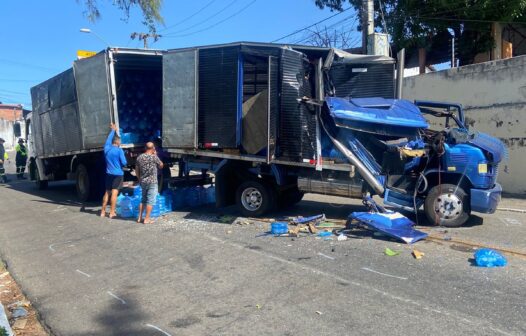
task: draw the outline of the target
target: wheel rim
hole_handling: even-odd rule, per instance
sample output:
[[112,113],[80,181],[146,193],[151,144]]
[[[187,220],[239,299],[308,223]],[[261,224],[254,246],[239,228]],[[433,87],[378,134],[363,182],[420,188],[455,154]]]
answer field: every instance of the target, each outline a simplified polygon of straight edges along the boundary
[[263,201],[263,197],[261,192],[257,189],[253,187],[251,187],[244,190],[241,196],[241,201],[244,208],[250,211],[254,211],[258,210],[261,206]]
[[452,193],[448,193],[446,194],[442,194],[438,196],[434,203],[434,208],[435,212],[439,217],[443,219],[452,220],[456,219],[462,215],[463,209],[463,204],[461,199],[456,195]]

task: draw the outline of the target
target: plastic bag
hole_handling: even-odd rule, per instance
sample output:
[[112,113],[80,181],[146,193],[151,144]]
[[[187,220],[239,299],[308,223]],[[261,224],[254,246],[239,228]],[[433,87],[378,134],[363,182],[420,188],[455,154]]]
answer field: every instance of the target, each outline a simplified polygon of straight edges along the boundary
[[506,258],[503,255],[496,251],[491,249],[484,248],[476,251],[474,255],[475,261],[477,266],[482,267],[497,267],[506,266],[507,262]]

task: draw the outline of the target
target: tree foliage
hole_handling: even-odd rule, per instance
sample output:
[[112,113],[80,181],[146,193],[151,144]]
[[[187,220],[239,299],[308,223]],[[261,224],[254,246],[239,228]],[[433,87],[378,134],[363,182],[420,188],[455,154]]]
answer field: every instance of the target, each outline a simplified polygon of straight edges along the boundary
[[[375,0],[375,27],[382,27],[380,11],[380,5],[384,12],[387,29],[396,48],[430,48],[432,44],[444,47],[443,43],[435,43],[449,39],[448,29],[452,30],[459,41],[460,58],[462,63],[470,63],[476,54],[490,50],[494,43],[491,33],[491,22],[521,22],[526,21],[526,0]],[[362,5],[362,0],[315,0],[315,4],[321,8],[327,7],[333,10],[341,10],[348,4],[352,6],[359,12]]]
[[[154,33],[156,30],[156,24],[163,23],[163,19],[160,13],[163,0],[111,0],[112,4],[124,12],[124,20],[128,20],[131,8],[137,7],[140,9],[143,15],[143,24],[147,26],[150,32]],[[77,2],[82,2],[85,7],[85,14],[89,20],[93,22],[97,20],[101,17],[99,2],[98,0],[77,0]]]

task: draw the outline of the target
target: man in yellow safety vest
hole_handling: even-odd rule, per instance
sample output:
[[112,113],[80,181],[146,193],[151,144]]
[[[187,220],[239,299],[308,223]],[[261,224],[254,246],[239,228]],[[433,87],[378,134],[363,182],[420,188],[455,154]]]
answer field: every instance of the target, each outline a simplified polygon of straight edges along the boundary
[[17,179],[25,179],[24,174],[27,162],[28,154],[27,148],[24,143],[24,139],[19,139],[18,144],[15,148],[16,152],[16,167]]

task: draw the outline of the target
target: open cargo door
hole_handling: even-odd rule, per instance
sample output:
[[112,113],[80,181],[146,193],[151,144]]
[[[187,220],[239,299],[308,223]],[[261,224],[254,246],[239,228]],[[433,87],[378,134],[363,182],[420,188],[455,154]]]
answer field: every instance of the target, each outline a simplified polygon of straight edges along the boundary
[[278,89],[279,73],[279,60],[277,57],[269,56],[268,86],[268,123],[267,121],[268,130],[267,163],[274,160],[276,156],[277,135],[278,129],[279,93]]
[[163,55],[163,115],[162,119],[163,135],[163,147],[167,148],[171,147],[197,149],[197,136],[196,132],[197,110],[197,95],[198,75],[197,71],[198,59],[198,49],[193,50],[186,50],[173,52]]
[[298,100],[304,97],[312,97],[312,91],[308,76],[309,72],[308,64],[303,53],[284,48],[282,51],[281,62],[281,103],[279,135],[279,158],[299,162],[309,162],[314,159],[316,150],[316,116],[314,112],[310,112],[305,104],[301,104]]
[[102,148],[108,134],[109,124],[115,120],[112,117],[112,100],[109,87],[109,65],[107,53],[103,52],[89,58],[75,61],[73,65],[77,92],[80,124],[82,137],[82,145],[83,149]]

